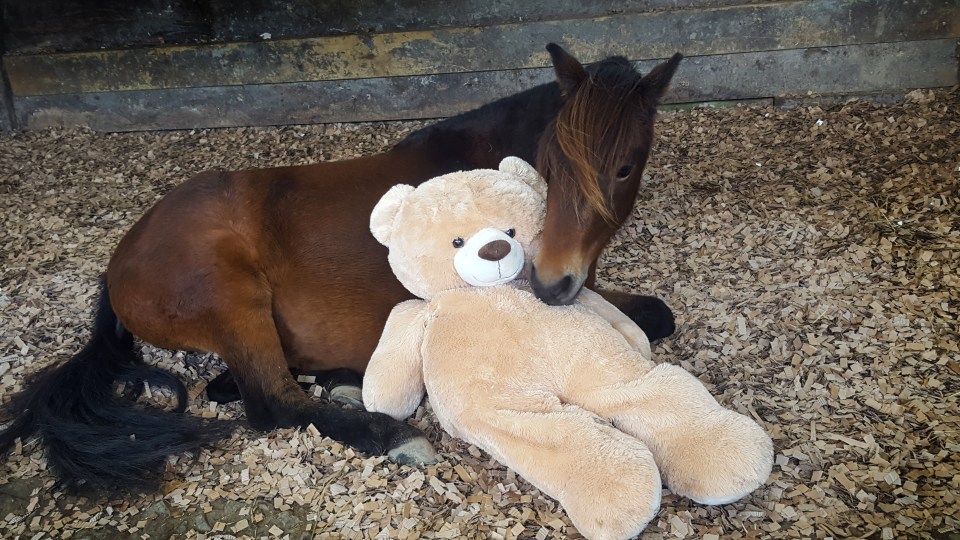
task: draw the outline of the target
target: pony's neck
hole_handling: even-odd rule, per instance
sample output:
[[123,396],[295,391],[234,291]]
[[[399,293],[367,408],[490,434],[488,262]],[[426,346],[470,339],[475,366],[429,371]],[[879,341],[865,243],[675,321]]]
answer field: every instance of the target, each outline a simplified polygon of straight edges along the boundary
[[499,100],[476,109],[441,121],[412,133],[398,143],[395,148],[400,149],[423,148],[438,159],[448,161],[450,170],[481,168],[495,168],[505,156],[516,156],[534,164],[539,140],[549,123],[556,118],[562,103],[557,83],[548,83]]

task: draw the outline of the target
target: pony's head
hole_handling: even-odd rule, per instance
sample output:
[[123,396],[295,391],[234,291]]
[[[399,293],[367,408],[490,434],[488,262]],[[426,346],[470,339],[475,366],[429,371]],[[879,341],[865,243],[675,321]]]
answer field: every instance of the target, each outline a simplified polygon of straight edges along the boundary
[[586,68],[557,44],[549,44],[548,48],[564,102],[555,122],[545,133],[537,153],[537,169],[546,179],[550,187],[547,200],[547,212],[541,248],[534,262],[532,285],[538,297],[548,304],[561,305],[572,302],[587,279],[599,254],[615,232],[630,216],[653,139],[653,126],[657,103],[664,93],[682,57],[679,52],[643,77],[624,57],[613,57]]

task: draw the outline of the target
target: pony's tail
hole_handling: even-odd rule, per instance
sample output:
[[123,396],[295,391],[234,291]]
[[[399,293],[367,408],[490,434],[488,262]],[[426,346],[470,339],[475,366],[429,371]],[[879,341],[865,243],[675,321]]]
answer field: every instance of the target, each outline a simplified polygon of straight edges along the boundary
[[[0,423],[8,424],[0,434],[0,454],[5,454],[18,438],[24,440],[33,433],[38,433],[49,465],[64,484],[116,488],[147,486],[155,483],[161,476],[167,456],[195,449],[204,444],[229,436],[236,425],[231,422],[208,420],[183,414],[188,398],[186,388],[177,377],[158,368],[146,365],[134,348],[133,335],[120,324],[112,308],[104,277],[96,311],[92,338],[80,352],[66,362],[49,367],[27,378],[23,390],[0,409]],[[177,405],[173,411],[139,405],[135,402],[146,384],[171,388],[176,393]],[[132,386],[120,394],[118,386],[124,382]]]

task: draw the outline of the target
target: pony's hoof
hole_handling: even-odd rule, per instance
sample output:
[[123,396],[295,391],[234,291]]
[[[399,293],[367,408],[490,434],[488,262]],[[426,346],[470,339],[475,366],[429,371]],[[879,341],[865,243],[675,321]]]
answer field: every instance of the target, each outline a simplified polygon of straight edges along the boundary
[[438,462],[438,457],[432,446],[426,438],[422,437],[418,437],[410,440],[389,451],[388,456],[391,460],[401,465],[428,465]]
[[352,406],[362,410],[364,406],[362,399],[362,391],[361,387],[352,385],[341,385],[333,388],[329,391],[330,397],[332,401],[345,405]]
[[230,403],[242,399],[239,388],[230,371],[226,370],[208,383],[206,388],[206,392],[209,400],[222,404]]
[[661,299],[651,296],[636,296],[620,309],[641,328],[647,336],[650,342],[667,337],[673,334],[676,328],[673,312]]

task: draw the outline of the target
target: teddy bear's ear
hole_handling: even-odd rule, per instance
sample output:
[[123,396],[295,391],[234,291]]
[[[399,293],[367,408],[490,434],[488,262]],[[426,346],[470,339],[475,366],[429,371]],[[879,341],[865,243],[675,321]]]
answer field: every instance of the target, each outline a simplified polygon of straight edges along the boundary
[[405,184],[399,184],[393,186],[380,200],[373,209],[370,219],[370,229],[374,237],[383,245],[389,246],[390,237],[393,230],[395,218],[399,212],[406,197],[414,191],[415,187]]
[[499,165],[499,171],[509,173],[518,176],[526,183],[532,187],[544,200],[547,196],[547,185],[545,181],[539,174],[534,167],[522,159],[514,156],[510,156],[503,159]]

